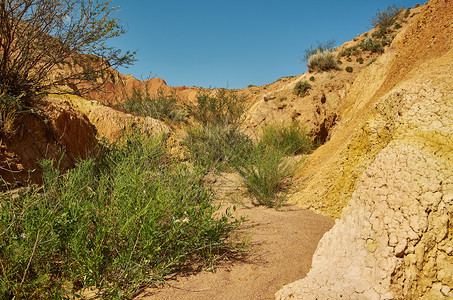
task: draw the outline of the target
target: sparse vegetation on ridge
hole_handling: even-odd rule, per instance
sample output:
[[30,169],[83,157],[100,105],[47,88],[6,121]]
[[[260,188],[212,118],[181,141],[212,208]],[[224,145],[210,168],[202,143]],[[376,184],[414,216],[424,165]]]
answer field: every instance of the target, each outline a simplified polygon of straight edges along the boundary
[[391,5],[392,6],[388,6],[385,10],[378,10],[378,11],[375,16],[370,19],[370,22],[373,27],[377,27],[381,29],[389,27],[395,23],[398,16],[405,8],[401,6]]
[[369,66],[377,60],[376,58],[373,59],[369,61],[371,62],[368,62],[366,66]]
[[370,51],[376,53],[383,53],[384,51],[383,44],[378,40],[376,40],[371,37],[368,37],[366,38],[360,42],[359,47],[364,51]]

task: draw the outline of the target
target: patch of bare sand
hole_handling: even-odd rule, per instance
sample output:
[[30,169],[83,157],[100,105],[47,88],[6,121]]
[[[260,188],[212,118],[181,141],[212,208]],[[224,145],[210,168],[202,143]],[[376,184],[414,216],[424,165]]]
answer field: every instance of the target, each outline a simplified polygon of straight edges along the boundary
[[252,205],[250,200],[243,193],[238,176],[234,174],[224,174],[211,178],[215,189],[224,203],[223,208],[236,202],[236,212],[238,216],[248,216],[242,227],[242,232],[248,236],[252,244],[250,251],[241,256],[222,261],[213,272],[203,271],[197,273],[179,274],[167,281],[164,287],[158,288],[149,288],[134,299],[273,299],[275,294],[283,285],[305,276],[310,269],[313,254],[322,235],[333,226],[333,219],[316,214],[314,212],[287,205],[278,210]]

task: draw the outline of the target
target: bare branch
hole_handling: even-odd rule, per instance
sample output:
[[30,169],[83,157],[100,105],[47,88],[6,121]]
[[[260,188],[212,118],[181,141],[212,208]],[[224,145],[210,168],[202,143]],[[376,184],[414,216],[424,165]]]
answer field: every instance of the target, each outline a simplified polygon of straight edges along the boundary
[[96,89],[101,88],[105,77],[105,73],[109,67],[127,66],[133,63],[135,54],[128,51],[124,53],[117,49],[108,47],[106,42],[111,38],[122,35],[126,32],[119,24],[116,14],[117,9],[111,6],[111,0],[104,1],[90,0],[49,0],[45,1],[31,0],[0,0],[0,89],[14,95],[24,95],[23,99],[28,99],[48,93],[52,90],[63,88],[69,84],[82,86],[78,93],[90,87]]

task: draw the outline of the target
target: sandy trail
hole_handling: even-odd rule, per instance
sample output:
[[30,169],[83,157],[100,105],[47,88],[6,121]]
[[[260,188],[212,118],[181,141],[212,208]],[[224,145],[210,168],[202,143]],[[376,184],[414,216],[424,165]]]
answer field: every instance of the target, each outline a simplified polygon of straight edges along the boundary
[[[248,236],[252,245],[250,251],[243,256],[222,261],[213,272],[206,271],[190,274],[180,274],[167,281],[167,285],[160,288],[149,288],[134,299],[273,299],[275,293],[286,284],[304,277],[309,271],[313,254],[322,235],[332,227],[334,223],[333,219],[316,214],[314,212],[287,205],[278,210],[253,206],[246,197],[241,204],[236,204],[238,215],[247,216],[248,220],[242,225],[242,229]],[[215,187],[224,198],[235,199],[244,192],[239,186],[237,177],[233,174],[225,174],[216,178]]]

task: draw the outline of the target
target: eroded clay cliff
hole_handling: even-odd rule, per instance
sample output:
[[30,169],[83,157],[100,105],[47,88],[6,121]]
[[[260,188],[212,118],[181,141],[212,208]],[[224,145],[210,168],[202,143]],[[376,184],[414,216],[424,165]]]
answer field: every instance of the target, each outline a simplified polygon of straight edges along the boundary
[[328,214],[341,217],[322,239],[314,256],[311,270],[305,278],[287,285],[276,294],[277,299],[446,299],[453,298],[453,120],[453,22],[453,1],[435,0],[424,5],[416,21],[398,35],[387,52],[357,77],[344,102],[342,120],[334,130],[331,140],[316,151],[298,175],[298,191],[292,197],[292,201]]

